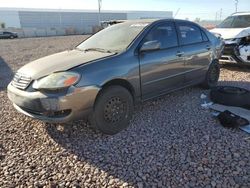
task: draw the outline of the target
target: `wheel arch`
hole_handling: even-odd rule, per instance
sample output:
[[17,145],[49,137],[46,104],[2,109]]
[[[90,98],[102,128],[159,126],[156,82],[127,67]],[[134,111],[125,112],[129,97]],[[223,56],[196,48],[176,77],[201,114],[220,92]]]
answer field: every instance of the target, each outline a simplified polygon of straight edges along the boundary
[[219,59],[217,58],[213,58],[209,64],[208,69],[210,67],[212,63],[219,63]]
[[96,104],[96,101],[100,94],[106,89],[111,86],[119,86],[123,87],[129,91],[135,103],[135,90],[131,83],[128,81],[124,79],[118,78],[117,79],[113,79],[109,81],[108,81],[101,86],[101,88],[96,97],[95,102]]

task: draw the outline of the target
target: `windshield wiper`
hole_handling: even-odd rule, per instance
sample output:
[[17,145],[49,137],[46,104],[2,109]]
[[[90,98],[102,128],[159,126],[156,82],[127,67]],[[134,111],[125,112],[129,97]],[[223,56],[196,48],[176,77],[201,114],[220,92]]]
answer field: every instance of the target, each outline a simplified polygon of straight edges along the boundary
[[88,48],[83,50],[86,52],[89,51],[96,51],[106,53],[114,53],[112,51],[100,48]]

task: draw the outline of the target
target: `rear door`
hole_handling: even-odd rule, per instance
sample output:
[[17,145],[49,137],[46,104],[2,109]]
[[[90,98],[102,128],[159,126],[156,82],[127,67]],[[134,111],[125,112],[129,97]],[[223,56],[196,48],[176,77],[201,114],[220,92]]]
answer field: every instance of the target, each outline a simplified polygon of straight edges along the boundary
[[185,58],[185,82],[187,83],[198,82],[202,81],[205,77],[208,65],[210,64],[210,60],[212,51],[211,48],[211,44],[206,35],[200,28],[200,27],[195,24],[189,23],[191,22],[180,21],[176,21],[176,23],[181,49],[182,56]]
[[142,98],[147,99],[155,96],[160,95],[180,86],[184,83],[184,61],[182,57],[177,56],[179,50],[177,34],[174,22],[166,21],[166,22],[159,24],[152,28],[142,41],[142,44],[146,42],[153,41],[160,41],[160,49],[152,51],[142,52],[139,55],[140,64],[141,82]]

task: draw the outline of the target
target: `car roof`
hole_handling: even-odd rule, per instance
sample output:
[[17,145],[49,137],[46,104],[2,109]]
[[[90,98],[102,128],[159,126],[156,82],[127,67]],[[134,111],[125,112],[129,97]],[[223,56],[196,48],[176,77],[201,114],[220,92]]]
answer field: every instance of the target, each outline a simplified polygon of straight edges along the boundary
[[124,22],[131,23],[151,23],[165,21],[183,21],[191,23],[195,23],[187,20],[176,19],[172,18],[167,18],[165,19],[144,19],[130,20],[124,20]]
[[193,24],[201,28],[203,28],[202,26],[194,22],[187,20],[177,19],[171,18],[168,18],[164,19],[147,19],[131,20],[127,20],[123,22],[123,23],[127,22],[125,23],[144,24],[149,24],[160,23],[166,21],[185,22],[189,24]]
[[250,15],[250,12],[240,12],[232,14],[232,16],[236,16],[245,15]]

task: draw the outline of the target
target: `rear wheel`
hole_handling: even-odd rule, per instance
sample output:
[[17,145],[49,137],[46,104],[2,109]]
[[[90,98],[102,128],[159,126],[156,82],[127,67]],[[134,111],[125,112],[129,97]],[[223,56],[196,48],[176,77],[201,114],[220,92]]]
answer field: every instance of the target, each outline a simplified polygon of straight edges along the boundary
[[209,89],[213,87],[217,86],[218,80],[219,80],[220,72],[220,66],[218,62],[212,62],[207,72],[206,77],[203,83],[202,82],[202,87],[206,89]]
[[105,134],[107,134],[112,135],[117,133],[126,128],[129,124],[133,111],[133,99],[129,91],[123,87],[119,86],[111,86],[109,87],[104,89],[98,97],[94,107],[94,111],[90,119],[90,121],[93,127]]

